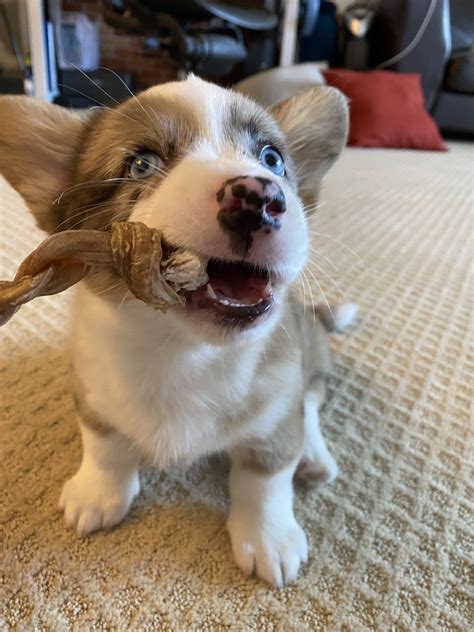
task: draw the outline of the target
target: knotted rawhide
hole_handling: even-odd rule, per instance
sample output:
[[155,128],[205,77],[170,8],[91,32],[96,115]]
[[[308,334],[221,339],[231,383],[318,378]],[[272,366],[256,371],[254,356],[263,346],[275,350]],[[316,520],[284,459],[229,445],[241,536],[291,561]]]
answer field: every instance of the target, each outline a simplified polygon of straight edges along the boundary
[[21,263],[13,281],[0,281],[0,325],[6,323],[23,304],[39,296],[59,293],[101,268],[111,267],[115,269],[135,296],[154,308],[164,311],[171,305],[184,305],[186,298],[179,292],[195,289],[206,283],[208,279],[203,263],[193,254],[183,249],[164,249],[161,234],[158,230],[137,222],[115,222],[110,231],[86,230],[70,230],[51,235]]

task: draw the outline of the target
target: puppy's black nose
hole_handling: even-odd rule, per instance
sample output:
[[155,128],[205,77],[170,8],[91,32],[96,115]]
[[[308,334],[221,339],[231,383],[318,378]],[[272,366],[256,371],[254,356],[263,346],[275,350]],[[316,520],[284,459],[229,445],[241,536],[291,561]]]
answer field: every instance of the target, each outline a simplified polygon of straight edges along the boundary
[[281,221],[278,217],[286,211],[286,204],[283,192],[277,183],[269,179],[249,176],[240,176],[226,181],[217,193],[216,198],[219,205],[218,218],[219,223],[225,231],[233,234],[249,247],[252,240],[252,233],[259,231],[270,233],[281,228]]

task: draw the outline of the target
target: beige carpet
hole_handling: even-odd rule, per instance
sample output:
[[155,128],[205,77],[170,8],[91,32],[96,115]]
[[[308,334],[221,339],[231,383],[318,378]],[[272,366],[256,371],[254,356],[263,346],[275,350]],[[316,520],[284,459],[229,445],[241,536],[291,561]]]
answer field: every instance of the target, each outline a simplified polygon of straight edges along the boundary
[[[68,370],[67,316],[70,303],[68,295],[41,299],[27,306],[3,329],[0,373],[2,406],[0,436],[0,527],[1,531],[0,630],[138,630],[181,631],[260,630],[266,631],[471,630],[473,611],[472,561],[473,521],[472,431],[470,409],[473,362],[470,331],[470,289],[473,153],[470,145],[451,144],[449,154],[375,150],[348,150],[328,179],[315,229],[339,241],[315,234],[315,245],[332,263],[319,256],[316,263],[332,281],[314,265],[312,269],[330,298],[342,292],[362,306],[359,325],[349,333],[334,339],[336,361],[323,422],[328,441],[342,469],[334,485],[321,491],[297,489],[295,511],[310,537],[311,557],[298,582],[284,590],[274,590],[256,580],[246,580],[234,566],[224,528],[226,501],[225,464],[213,462],[161,473],[148,469],[143,472],[143,491],[125,522],[112,532],[81,540],[66,528],[55,508],[62,483],[75,471],[81,455],[74,417]],[[16,195],[2,182],[0,192],[1,277],[12,275],[19,260],[41,239]]]

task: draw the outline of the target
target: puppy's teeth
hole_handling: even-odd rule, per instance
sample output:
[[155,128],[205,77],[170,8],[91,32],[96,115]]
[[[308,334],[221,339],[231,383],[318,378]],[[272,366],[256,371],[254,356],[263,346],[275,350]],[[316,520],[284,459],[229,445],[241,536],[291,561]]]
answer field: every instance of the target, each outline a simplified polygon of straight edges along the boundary
[[211,284],[209,282],[207,285],[206,292],[209,297],[214,300],[218,299],[217,298],[216,294]]
[[269,279],[265,287],[265,291],[269,293],[271,292],[272,288],[272,283],[270,279]]

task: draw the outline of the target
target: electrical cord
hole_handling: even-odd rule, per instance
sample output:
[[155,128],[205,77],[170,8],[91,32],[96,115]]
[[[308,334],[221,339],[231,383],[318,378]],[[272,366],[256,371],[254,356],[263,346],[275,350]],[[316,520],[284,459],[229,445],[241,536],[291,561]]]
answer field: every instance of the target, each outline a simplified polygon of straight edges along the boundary
[[376,66],[376,69],[382,69],[388,66],[395,64],[409,54],[418,44],[425,32],[433,15],[438,0],[431,0],[430,5],[424,18],[417,32],[411,42],[401,51],[392,57]]

